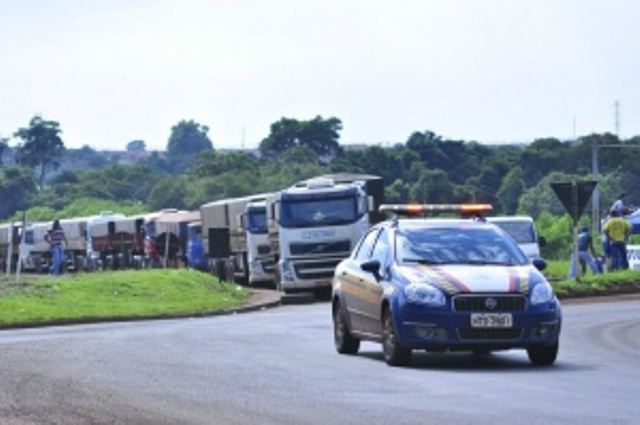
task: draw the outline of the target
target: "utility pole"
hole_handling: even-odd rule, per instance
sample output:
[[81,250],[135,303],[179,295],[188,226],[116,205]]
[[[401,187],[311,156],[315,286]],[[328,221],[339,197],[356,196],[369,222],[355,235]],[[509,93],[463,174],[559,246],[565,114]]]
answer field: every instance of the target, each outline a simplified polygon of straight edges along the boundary
[[615,129],[615,133],[619,140],[620,136],[620,106],[619,101],[616,100],[614,104],[614,111]]
[[[600,205],[599,188],[597,184],[592,194],[592,220],[593,234],[596,235],[600,234]],[[592,137],[591,151],[592,155],[592,180],[598,182],[599,180],[598,146],[596,137]]]

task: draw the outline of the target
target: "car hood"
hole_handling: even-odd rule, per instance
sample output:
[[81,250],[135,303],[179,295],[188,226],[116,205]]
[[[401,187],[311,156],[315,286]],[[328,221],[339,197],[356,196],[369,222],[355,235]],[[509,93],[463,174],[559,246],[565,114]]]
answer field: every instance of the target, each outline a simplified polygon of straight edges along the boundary
[[429,283],[452,295],[459,293],[489,292],[496,293],[527,293],[532,282],[545,279],[531,266],[467,265],[404,265],[399,267],[400,271],[409,281],[414,283],[423,282]]

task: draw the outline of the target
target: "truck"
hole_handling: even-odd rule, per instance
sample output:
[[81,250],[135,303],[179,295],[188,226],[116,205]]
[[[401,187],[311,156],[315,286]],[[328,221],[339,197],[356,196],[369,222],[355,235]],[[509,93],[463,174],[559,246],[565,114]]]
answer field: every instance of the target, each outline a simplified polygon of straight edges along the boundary
[[486,217],[487,221],[496,225],[511,236],[525,254],[532,259],[541,257],[541,253],[540,248],[545,247],[546,241],[544,237],[538,235],[533,218],[529,216],[502,216],[498,217]]
[[205,251],[209,259],[211,269],[216,270],[217,274],[239,283],[253,285],[261,283],[268,283],[273,281],[273,264],[269,255],[270,249],[266,224],[266,206],[265,199],[271,194],[258,194],[252,196],[215,201],[201,206],[202,238]]
[[88,219],[86,235],[87,239],[87,257],[90,268],[94,270],[98,268],[106,269],[111,268],[116,269],[129,267],[133,262],[134,257],[139,256],[144,250],[143,227],[146,219],[142,216],[126,217],[122,214],[105,211]]
[[14,224],[6,224],[0,225],[0,273],[5,271],[11,265],[11,269],[15,269],[18,262],[21,233],[21,224],[16,223]]
[[199,220],[200,216],[199,212],[185,211],[174,209],[165,209],[157,213],[147,214],[145,217],[144,230],[147,248],[154,246],[151,250],[146,253],[150,263],[158,265],[162,264],[165,269],[171,263],[177,267],[180,260],[186,262],[188,235],[188,225]]
[[276,268],[276,285],[279,290],[288,293],[311,290],[320,296],[330,293],[333,274],[338,263],[349,255],[357,242],[370,227],[385,218],[377,209],[384,201],[384,185],[381,177],[363,174],[340,173],[321,176],[300,182],[272,196],[267,199],[269,238]]

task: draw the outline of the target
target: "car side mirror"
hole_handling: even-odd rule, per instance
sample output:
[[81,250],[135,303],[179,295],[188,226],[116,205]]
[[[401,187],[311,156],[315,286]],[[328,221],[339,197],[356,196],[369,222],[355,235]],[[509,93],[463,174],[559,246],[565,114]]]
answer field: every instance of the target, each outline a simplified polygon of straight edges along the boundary
[[361,269],[367,272],[374,274],[377,280],[380,280],[380,271],[381,265],[379,261],[377,260],[370,260],[361,264]]
[[532,263],[536,269],[540,271],[541,272],[546,269],[547,265],[546,261],[544,259],[540,258],[534,258],[532,261]]
[[539,236],[538,239],[538,244],[540,248],[542,248],[546,246],[546,238],[543,236]]

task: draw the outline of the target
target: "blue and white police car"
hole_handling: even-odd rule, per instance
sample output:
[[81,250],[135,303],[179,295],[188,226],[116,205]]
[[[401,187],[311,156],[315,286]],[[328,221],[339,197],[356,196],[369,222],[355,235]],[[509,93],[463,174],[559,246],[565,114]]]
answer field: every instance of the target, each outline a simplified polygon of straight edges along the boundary
[[[503,230],[481,219],[459,218],[394,218],[374,226],[358,243],[350,256],[337,266],[333,281],[332,301],[335,347],[340,354],[354,354],[358,352],[361,339],[382,342],[385,361],[392,366],[408,364],[414,349],[433,351],[469,351],[480,353],[510,349],[526,349],[532,365],[552,365],[557,357],[562,316],[560,304],[551,287],[541,272],[546,265],[543,259],[529,259]],[[479,216],[490,211],[491,205],[384,205],[381,210],[404,214],[424,215],[432,211],[451,211]]]

